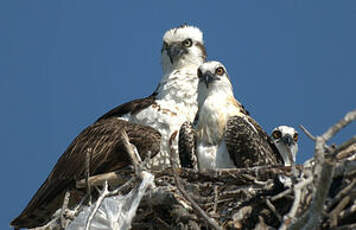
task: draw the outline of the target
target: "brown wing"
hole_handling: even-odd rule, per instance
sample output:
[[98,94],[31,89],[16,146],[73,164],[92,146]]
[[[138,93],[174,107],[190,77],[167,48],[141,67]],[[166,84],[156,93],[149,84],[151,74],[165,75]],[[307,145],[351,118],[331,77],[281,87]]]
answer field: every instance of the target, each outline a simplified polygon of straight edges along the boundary
[[49,176],[37,192],[19,217],[12,221],[11,225],[15,227],[30,228],[43,225],[47,223],[56,210],[60,208],[63,201],[63,197],[65,192],[74,188],[75,181],[84,178],[86,171],[85,164],[87,151],[89,150],[91,155],[90,168],[90,174],[93,175],[117,170],[130,164],[128,154],[123,146],[121,131],[125,129],[128,135],[130,142],[135,145],[142,158],[150,151],[151,158],[159,152],[160,144],[160,136],[159,132],[150,127],[134,124],[115,118],[110,118],[98,121],[81,132],[73,141],[57,162]]
[[284,161],[282,157],[270,136],[265,132],[262,128],[252,117],[248,116],[247,118],[249,122],[250,122],[253,124],[263,141],[264,142],[266,141],[271,148],[273,153],[276,158],[277,162],[277,164],[281,164],[284,165]]
[[274,151],[270,144],[268,136],[257,123],[252,118],[248,117],[244,118],[245,117],[235,116],[229,119],[226,126],[224,135],[224,139],[229,153],[237,168],[258,166],[267,165],[275,165],[282,164],[281,159],[279,153]]
[[185,121],[182,125],[179,131],[178,147],[179,157],[181,165],[181,167],[198,169],[198,164],[196,150],[196,135],[191,122]]
[[125,114],[131,113],[134,114],[142,110],[155,103],[155,97],[157,94],[155,91],[152,95],[145,98],[138,99],[122,104],[111,110],[102,116],[96,121],[98,121],[112,117],[119,117]]

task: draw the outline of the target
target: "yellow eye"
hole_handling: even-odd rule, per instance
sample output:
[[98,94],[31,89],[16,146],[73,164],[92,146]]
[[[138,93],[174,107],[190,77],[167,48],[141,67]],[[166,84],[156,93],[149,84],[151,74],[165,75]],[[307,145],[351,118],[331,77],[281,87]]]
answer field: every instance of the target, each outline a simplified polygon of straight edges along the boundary
[[215,72],[217,75],[222,76],[225,72],[224,68],[222,67],[218,67]]
[[198,78],[201,78],[202,77],[202,73],[200,69],[198,69],[197,74]]
[[282,135],[280,131],[279,130],[275,130],[272,134],[273,138],[275,139],[279,139],[281,136]]
[[293,136],[293,139],[296,143],[298,140],[298,133],[295,133]]
[[191,39],[187,39],[183,41],[182,44],[186,47],[191,47],[193,43]]

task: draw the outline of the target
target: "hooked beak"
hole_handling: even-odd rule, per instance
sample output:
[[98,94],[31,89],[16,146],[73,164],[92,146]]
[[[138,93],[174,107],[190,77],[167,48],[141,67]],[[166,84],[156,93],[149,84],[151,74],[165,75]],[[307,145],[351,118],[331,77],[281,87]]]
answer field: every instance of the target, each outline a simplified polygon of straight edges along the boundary
[[287,134],[286,135],[282,137],[282,141],[288,146],[291,146],[293,142],[293,139],[291,135]]
[[220,78],[219,78],[209,71],[208,71],[206,72],[202,75],[202,76],[200,80],[203,81],[204,81],[205,84],[207,88],[209,88],[209,84],[216,80],[220,80]]
[[184,46],[180,43],[174,43],[167,48],[167,53],[169,57],[172,64],[175,59],[180,57],[184,54],[188,52],[187,51]]

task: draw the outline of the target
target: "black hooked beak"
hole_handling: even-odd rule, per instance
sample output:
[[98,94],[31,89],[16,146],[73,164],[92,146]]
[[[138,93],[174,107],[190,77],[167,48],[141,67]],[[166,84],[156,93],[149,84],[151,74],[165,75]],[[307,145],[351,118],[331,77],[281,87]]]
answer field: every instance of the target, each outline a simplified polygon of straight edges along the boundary
[[293,144],[293,139],[291,135],[287,134],[286,135],[282,137],[282,141],[288,146],[291,146],[292,142]]
[[167,48],[167,53],[169,57],[172,64],[175,59],[182,56],[183,54],[187,53],[187,51],[184,46],[180,43],[174,43]]
[[202,79],[200,80],[203,80],[206,85],[207,89],[209,86],[209,84],[216,80],[220,80],[220,78],[219,78],[209,71],[205,72],[202,76]]

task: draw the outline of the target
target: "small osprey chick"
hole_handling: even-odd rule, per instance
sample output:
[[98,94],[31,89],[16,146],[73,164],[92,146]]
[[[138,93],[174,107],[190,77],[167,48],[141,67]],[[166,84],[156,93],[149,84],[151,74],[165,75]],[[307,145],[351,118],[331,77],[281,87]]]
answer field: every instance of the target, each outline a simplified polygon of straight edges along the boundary
[[294,164],[296,160],[296,156],[298,151],[298,133],[293,127],[285,126],[280,126],[272,130],[271,138],[274,144],[278,150],[283,159],[285,167],[286,166],[290,166]]
[[199,81],[198,86],[198,110],[193,128],[192,123],[186,122],[181,126],[179,137],[179,154],[182,167],[194,167],[195,162],[198,162],[199,169],[207,168],[216,169],[214,168],[248,167],[266,165],[274,165],[283,164],[283,160],[267,134],[253,118],[249,116],[247,112],[240,103],[234,97],[232,86],[225,67],[219,62],[211,61],[203,64],[199,67],[198,72]]

